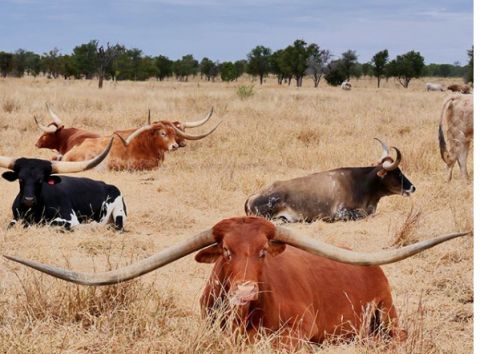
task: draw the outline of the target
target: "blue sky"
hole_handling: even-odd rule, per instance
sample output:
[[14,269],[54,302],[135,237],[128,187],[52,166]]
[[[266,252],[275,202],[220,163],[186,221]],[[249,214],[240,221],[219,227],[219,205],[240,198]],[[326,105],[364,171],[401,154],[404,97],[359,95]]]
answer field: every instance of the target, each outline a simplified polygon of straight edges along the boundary
[[243,59],[252,48],[260,44],[276,50],[286,46],[300,37],[309,43],[314,42],[327,49],[337,56],[348,49],[356,50],[361,62],[369,61],[377,51],[387,48],[391,58],[413,49],[421,52],[427,63],[467,63],[466,51],[473,44],[473,1],[453,0],[382,1],[378,0],[338,0],[334,1],[312,0],[287,1],[283,0],[223,0],[61,0],[0,0],[0,50],[11,51],[21,48],[42,53],[56,47],[64,53],[70,53],[75,46],[96,38],[102,43],[121,43],[130,48],[136,47],[149,55],[165,55],[172,59],[177,59],[186,54],[192,54],[199,60],[205,56],[220,61]]

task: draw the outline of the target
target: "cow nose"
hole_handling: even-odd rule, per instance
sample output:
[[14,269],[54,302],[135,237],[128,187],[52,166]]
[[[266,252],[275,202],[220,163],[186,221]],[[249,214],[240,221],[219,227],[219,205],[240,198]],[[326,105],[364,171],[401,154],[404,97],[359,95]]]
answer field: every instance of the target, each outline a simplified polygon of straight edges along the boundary
[[415,186],[412,186],[411,189],[411,193],[415,192],[416,189]]
[[248,281],[247,282],[239,283],[235,284],[232,288],[229,301],[231,305],[244,305],[251,301],[254,301],[258,299],[258,295],[259,291],[257,282]]
[[176,144],[172,144],[171,146],[171,150],[173,151],[177,149],[179,147],[178,144],[174,143]]
[[35,197],[24,197],[24,203],[27,207],[31,207],[35,202]]

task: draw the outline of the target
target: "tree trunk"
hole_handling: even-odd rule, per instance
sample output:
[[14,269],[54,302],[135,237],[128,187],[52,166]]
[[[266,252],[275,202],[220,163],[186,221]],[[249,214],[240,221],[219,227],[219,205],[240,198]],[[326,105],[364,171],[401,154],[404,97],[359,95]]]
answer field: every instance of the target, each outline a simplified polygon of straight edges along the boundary
[[296,87],[301,87],[301,77],[299,76],[297,76],[295,77],[296,81]]
[[103,84],[104,76],[103,74],[99,74],[99,77],[98,88],[101,89],[103,88]]
[[377,78],[377,88],[381,87],[380,86],[380,81],[381,79],[379,75]]
[[260,74],[260,83],[262,86],[263,82],[263,74]]

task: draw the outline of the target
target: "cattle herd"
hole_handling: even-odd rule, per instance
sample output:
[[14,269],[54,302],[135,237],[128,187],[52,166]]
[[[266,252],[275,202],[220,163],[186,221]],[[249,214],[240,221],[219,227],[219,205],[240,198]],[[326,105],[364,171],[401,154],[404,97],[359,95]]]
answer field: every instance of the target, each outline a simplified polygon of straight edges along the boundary
[[[371,253],[361,253],[327,244],[290,230],[279,223],[324,221],[331,222],[357,220],[375,213],[380,199],[390,195],[410,196],[416,189],[399,168],[402,158],[400,150],[378,139],[383,154],[369,167],[344,167],[284,181],[278,181],[248,197],[244,205],[246,216],[223,219],[212,227],[167,248],[137,263],[113,271],[94,273],[80,273],[12,256],[5,257],[66,281],[93,286],[115,284],[138,277],[198,251],[195,257],[196,262],[215,264],[200,301],[204,317],[214,318],[225,305],[236,329],[253,339],[260,330],[279,334],[280,343],[290,348],[296,348],[301,341],[322,342],[327,339],[353,337],[364,324],[366,311],[369,307],[368,327],[371,335],[401,341],[408,335],[399,325],[388,281],[379,265],[397,262],[441,243],[471,233],[465,232],[445,235],[399,248]],[[185,131],[204,125],[211,119],[213,107],[203,119],[192,121],[151,121],[149,111],[147,123],[140,127],[114,132],[107,136],[75,128],[65,128],[59,116],[47,105],[52,121],[47,126],[34,117],[36,124],[43,132],[35,147],[53,149],[56,154],[51,161],[29,158],[15,158],[0,156],[0,167],[7,169],[1,176],[8,181],[18,181],[20,190],[12,205],[13,219],[9,226],[41,224],[71,229],[84,222],[111,223],[117,231],[123,230],[127,216],[127,209],[122,194],[116,186],[89,179],[59,175],[92,169],[125,170],[130,171],[155,169],[163,163],[166,152],[186,147],[186,140],[200,140],[212,134],[221,122],[204,134],[190,134]],[[457,161],[464,179],[468,177],[466,164],[469,149],[473,136],[473,95],[456,93],[445,100],[442,107],[438,135],[441,157],[447,166],[449,181],[452,177],[452,169]],[[437,90],[432,84],[427,84],[427,90]],[[349,90],[352,86],[347,83],[341,87]]]

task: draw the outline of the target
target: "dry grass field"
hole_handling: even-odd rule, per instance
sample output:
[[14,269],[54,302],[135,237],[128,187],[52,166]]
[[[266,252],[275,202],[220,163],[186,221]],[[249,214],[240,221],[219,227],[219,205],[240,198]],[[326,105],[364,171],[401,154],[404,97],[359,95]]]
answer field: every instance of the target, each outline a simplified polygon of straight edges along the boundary
[[[377,89],[375,80],[353,81],[353,90],[348,92],[321,84],[317,90],[307,78],[303,88],[277,86],[273,77],[262,87],[255,83],[253,96],[242,101],[235,91],[241,83],[173,82],[107,82],[103,90],[97,90],[97,82],[10,78],[0,81],[0,155],[51,158],[52,151],[35,149],[34,144],[40,133],[33,120],[34,113],[47,123],[46,102],[50,102],[66,125],[103,132],[139,126],[145,122],[148,107],[154,119],[190,120],[201,118],[212,105],[215,111],[210,123],[194,131],[205,131],[220,119],[224,122],[213,135],[201,141],[188,142],[187,147],[167,154],[164,165],[153,171],[131,173],[89,171],[79,174],[114,184],[124,193],[128,211],[126,232],[120,234],[100,226],[84,224],[71,233],[48,227],[6,228],[11,218],[11,204],[18,191],[18,184],[0,180],[0,253],[28,258],[81,271],[101,271],[132,263],[206,228],[227,217],[243,215],[244,200],[254,192],[278,179],[287,179],[331,168],[370,165],[381,156],[381,147],[373,138],[378,137],[401,150],[403,157],[401,169],[418,189],[410,198],[395,196],[381,199],[376,215],[354,222],[294,224],[287,226],[315,238],[366,252],[391,247],[396,238],[407,243],[473,227],[472,183],[462,181],[456,166],[452,183],[446,184],[446,169],[438,150],[437,133],[441,104],[448,93],[423,91],[426,80],[414,80],[409,89],[403,89],[392,80]],[[112,287],[90,288],[63,282],[4,259],[0,259],[0,353],[114,353],[273,352],[271,337],[264,337],[252,346],[236,336],[221,332],[218,325],[209,326],[200,316],[199,296],[213,266],[196,263],[191,255],[131,282]],[[395,346],[365,338],[346,343],[304,344],[300,352],[320,351],[328,353],[389,352],[420,353],[469,353],[473,351],[473,238],[466,237],[448,242],[404,261],[383,267],[390,282],[401,325],[410,333],[406,341]],[[473,172],[472,156],[467,167]],[[451,84],[457,80],[435,80]]]

